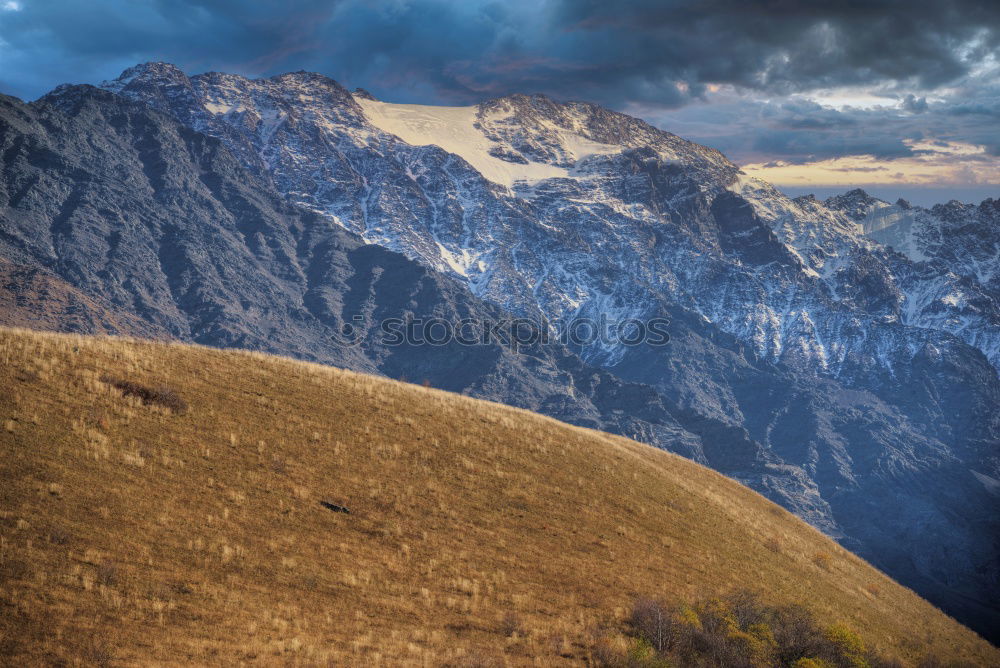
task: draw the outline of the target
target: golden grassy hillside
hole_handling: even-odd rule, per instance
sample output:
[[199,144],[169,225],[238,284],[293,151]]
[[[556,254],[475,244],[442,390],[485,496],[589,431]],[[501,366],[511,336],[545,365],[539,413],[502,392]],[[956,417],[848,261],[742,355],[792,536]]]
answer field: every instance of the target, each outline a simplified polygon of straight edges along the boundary
[[[5,330],[0,330],[0,653],[12,665],[54,664],[509,665],[581,664],[591,660],[594,644],[619,635],[632,602],[640,596],[682,600],[738,587],[758,589],[772,603],[803,602],[821,618],[855,627],[869,644],[910,662],[927,652],[987,665],[1000,663],[996,649],[768,500],[710,470],[629,440],[564,424],[527,412],[426,388],[273,357],[171,344]],[[140,386],[165,389],[144,405]],[[348,506],[350,514],[329,511],[319,501]]]

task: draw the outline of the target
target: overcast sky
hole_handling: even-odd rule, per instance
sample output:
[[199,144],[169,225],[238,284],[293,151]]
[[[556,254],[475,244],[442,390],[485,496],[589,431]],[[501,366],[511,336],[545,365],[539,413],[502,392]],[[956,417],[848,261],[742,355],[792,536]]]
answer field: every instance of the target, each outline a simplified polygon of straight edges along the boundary
[[585,99],[636,115],[684,137],[718,148],[747,170],[792,192],[828,193],[860,185],[885,198],[904,196],[919,204],[954,197],[968,201],[1000,196],[1000,2],[989,0],[795,2],[791,0],[503,0],[318,0],[301,2],[260,0],[0,0],[0,92],[33,100],[61,82],[99,82],[138,62],[163,59],[193,74],[214,69],[259,77],[300,69],[321,72],[351,87],[362,86],[386,101],[465,105],[510,92],[544,93],[558,99]]

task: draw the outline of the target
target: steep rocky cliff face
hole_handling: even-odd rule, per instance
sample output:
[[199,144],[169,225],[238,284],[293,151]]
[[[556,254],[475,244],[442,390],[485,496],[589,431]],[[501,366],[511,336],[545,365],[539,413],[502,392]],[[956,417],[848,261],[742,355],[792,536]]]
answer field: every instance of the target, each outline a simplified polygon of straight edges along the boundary
[[[126,259],[108,263],[118,247],[104,240],[85,263],[60,260],[75,244],[32,255],[73,282],[141,313],[150,301],[158,307],[143,316],[172,326],[179,336],[216,345],[255,347],[411,378],[475,378],[449,387],[627,434],[697,459],[765,493],[982,631],[996,626],[998,489],[1000,485],[996,302],[983,301],[973,320],[956,320],[963,307],[928,296],[947,287],[935,271],[874,241],[847,211],[806,198],[789,199],[766,184],[745,177],[722,155],[626,116],[584,103],[561,104],[540,96],[511,96],[464,109],[383,103],[316,74],[296,73],[256,80],[216,73],[188,77],[171,65],[147,63],[106,84],[100,106],[136,110],[127,99],[166,113],[184,125],[171,131],[209,146],[232,176],[190,201],[223,168],[198,162],[187,170],[197,175],[158,195],[164,221],[173,221],[209,200],[218,204],[177,240],[178,236],[158,235],[154,246],[183,247],[186,253],[156,251],[156,273],[182,275],[155,288],[146,274],[125,282]],[[458,317],[473,307],[434,308],[441,301],[554,321],[666,317],[671,321],[669,346],[627,346],[613,341],[539,351],[535,362],[502,350],[382,350],[376,340],[361,348],[332,346],[329,337],[358,314],[370,332],[381,317],[411,308],[414,280],[436,285],[417,301],[423,311]],[[59,127],[49,133],[47,147],[83,130],[64,120],[81,98],[96,99],[93,89],[66,88],[18,111]],[[23,254],[34,229],[14,229],[30,184],[22,179],[3,214],[9,255]],[[37,226],[51,231],[73,188],[37,202]],[[135,158],[113,178],[145,177],[155,192],[159,159]],[[208,258],[224,232],[243,250],[228,265]],[[108,222],[101,239],[120,232],[119,213],[98,209],[103,193],[94,201],[95,217]],[[285,213],[261,219],[256,202],[272,189],[278,193],[264,208]],[[115,266],[90,276],[78,266]],[[383,279],[391,263],[400,277]]]

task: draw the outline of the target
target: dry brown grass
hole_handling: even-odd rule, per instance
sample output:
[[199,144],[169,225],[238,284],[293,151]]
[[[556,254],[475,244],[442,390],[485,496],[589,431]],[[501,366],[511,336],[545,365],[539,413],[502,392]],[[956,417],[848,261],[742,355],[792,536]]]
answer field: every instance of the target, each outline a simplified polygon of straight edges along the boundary
[[[169,344],[0,330],[0,562],[0,655],[15,664],[59,663],[111,664],[550,665],[585,663],[620,631],[637,596],[686,600],[736,587],[758,588],[771,604],[804,603],[820,618],[858,628],[868,645],[912,662],[927,652],[994,666],[1000,657],[987,643],[794,517],[744,487],[683,459],[621,438],[565,425],[527,412],[420,387],[262,355]],[[101,382],[104,375],[148,387],[171,387],[188,407],[182,414]],[[350,514],[326,510],[320,500],[347,507]]]

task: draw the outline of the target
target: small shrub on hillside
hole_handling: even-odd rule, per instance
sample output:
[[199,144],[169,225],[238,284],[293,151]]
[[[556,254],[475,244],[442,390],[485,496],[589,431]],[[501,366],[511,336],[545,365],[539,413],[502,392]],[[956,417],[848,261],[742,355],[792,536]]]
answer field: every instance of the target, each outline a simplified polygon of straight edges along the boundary
[[99,633],[95,633],[82,641],[79,646],[73,647],[71,651],[83,660],[84,665],[90,665],[102,668],[115,665],[116,649],[111,639]]
[[667,652],[673,645],[678,634],[674,626],[679,622],[668,607],[657,601],[649,599],[643,599],[635,603],[629,620],[629,624],[639,637],[645,639],[656,652]]
[[113,587],[119,583],[119,574],[118,567],[112,562],[108,560],[104,560],[97,568],[97,579],[100,584]]
[[187,409],[187,404],[173,389],[163,386],[155,388],[151,388],[135,382],[104,375],[100,381],[112,386],[121,391],[124,396],[135,396],[145,405],[158,405],[168,409],[177,414],[183,414]]
[[630,648],[626,664],[630,668],[671,668],[670,662],[659,654],[648,641],[642,638],[636,638]]
[[54,527],[49,533],[48,539],[50,543],[57,545],[66,545],[70,543],[72,539],[72,535],[67,531],[58,527]]
[[816,552],[812,557],[813,563],[820,568],[830,571],[832,560],[829,554],[824,552]]
[[869,664],[865,657],[866,651],[864,644],[860,637],[855,631],[844,624],[838,623],[828,628],[825,633],[827,641],[835,647],[838,653],[848,661],[849,665],[861,668],[867,668]]
[[834,668],[834,665],[821,659],[809,658],[802,658],[795,661],[791,668]]
[[766,606],[754,593],[742,592],[701,600],[691,604],[671,606],[648,598],[637,601],[628,620],[628,632],[636,640],[627,653],[611,654],[605,646],[597,656],[601,666],[641,666],[664,665],[697,666],[725,666],[735,668],[754,668],[788,666],[796,668],[886,668],[897,665],[867,650],[859,634],[845,624],[823,625],[803,606]]
[[16,379],[21,382],[30,383],[40,380],[40,375],[36,371],[28,369],[24,369],[17,372]]
[[524,630],[520,619],[514,612],[508,612],[501,621],[499,630],[504,637],[511,637],[515,635],[524,635]]

